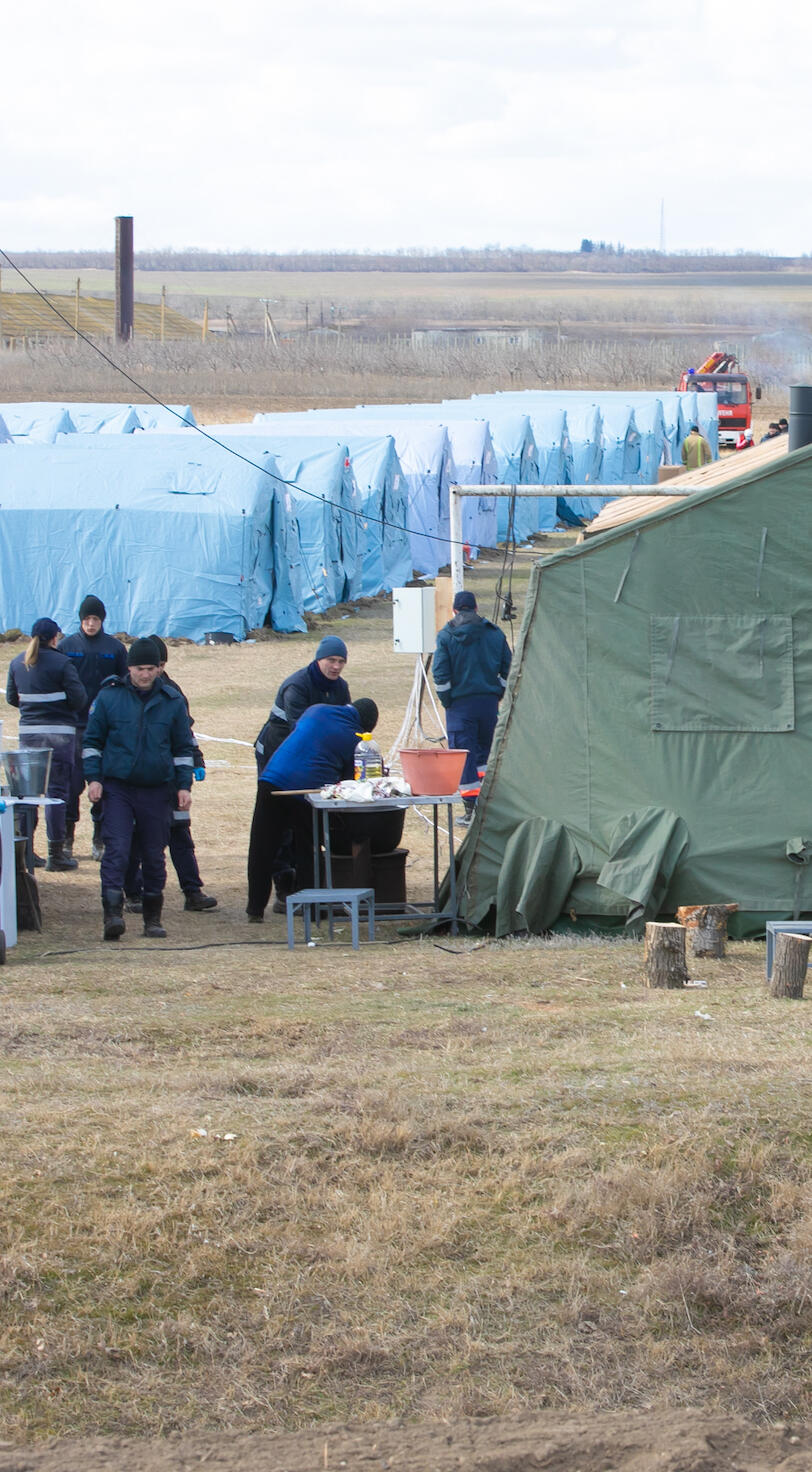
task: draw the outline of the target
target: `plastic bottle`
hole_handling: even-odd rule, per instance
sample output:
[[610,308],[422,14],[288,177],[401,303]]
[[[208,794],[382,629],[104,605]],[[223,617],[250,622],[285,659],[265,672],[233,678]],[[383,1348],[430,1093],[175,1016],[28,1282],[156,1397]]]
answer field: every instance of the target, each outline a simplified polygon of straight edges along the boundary
[[371,733],[356,733],[360,738],[354,754],[354,774],[355,780],[370,780],[383,777],[383,765],[381,751],[372,738]]

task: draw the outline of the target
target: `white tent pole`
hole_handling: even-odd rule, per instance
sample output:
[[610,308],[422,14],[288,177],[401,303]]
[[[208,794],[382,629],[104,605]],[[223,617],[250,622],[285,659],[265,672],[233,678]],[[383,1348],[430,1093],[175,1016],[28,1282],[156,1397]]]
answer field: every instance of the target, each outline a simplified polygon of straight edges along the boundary
[[452,590],[454,594],[463,590],[464,584],[464,567],[462,521],[462,501],[459,492],[466,493],[471,488],[451,485],[449,495],[450,547],[450,560],[452,584]]
[[454,499],[477,496],[488,498],[509,496],[526,497],[581,497],[611,499],[632,497],[649,498],[660,496],[664,498],[686,496],[699,488],[694,484],[687,486],[676,477],[672,489],[661,485],[625,485],[559,484],[506,486],[484,485],[452,485],[449,490]]

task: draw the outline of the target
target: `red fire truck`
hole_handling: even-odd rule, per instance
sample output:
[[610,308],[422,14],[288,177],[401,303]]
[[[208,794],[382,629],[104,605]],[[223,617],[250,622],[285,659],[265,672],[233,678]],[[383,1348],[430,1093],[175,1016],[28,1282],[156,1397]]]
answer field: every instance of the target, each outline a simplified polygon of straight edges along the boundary
[[748,377],[739,371],[735,356],[726,352],[716,350],[696,369],[688,369],[682,373],[679,384],[679,391],[716,392],[718,405],[719,435],[719,445],[733,446],[744,429],[752,429],[752,401],[761,399],[761,389],[758,385],[753,393]]

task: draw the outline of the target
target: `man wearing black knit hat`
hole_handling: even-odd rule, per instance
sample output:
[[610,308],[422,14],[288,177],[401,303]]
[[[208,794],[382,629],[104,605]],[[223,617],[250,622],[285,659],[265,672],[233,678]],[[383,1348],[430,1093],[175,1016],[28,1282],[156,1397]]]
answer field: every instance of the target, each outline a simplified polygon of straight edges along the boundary
[[[185,911],[206,912],[216,908],[217,902],[215,897],[205,894],[191,831],[191,819],[189,811],[174,809],[169,838],[169,853],[185,898]],[[125,881],[125,906],[130,912],[141,913],[143,906],[143,886],[141,874],[141,858],[138,846],[134,840]],[[194,724],[190,711],[188,699],[179,685],[166,671],[168,649],[164,639],[153,633],[150,638],[157,647],[160,659],[159,668],[159,679],[179,693],[184,701],[194,737]],[[205,781],[206,772],[203,752],[196,742],[193,750],[195,782]]]
[[104,848],[100,865],[105,940],[118,940],[125,929],[123,914],[123,885],[134,837],[140,848],[144,888],[143,901],[143,933],[150,938],[165,938],[161,917],[166,874],[165,853],[173,810],[190,811],[194,761],[194,742],[183,696],[159,678],[160,651],[150,638],[138,638],[129,649],[127,678],[113,676],[104,683],[89,713],[83,752],[84,773],[91,802],[104,801],[102,828]]
[[[87,710],[95,699],[103,682],[112,675],[127,677],[127,650],[122,641],[105,633],[103,627],[106,611],[104,603],[95,595],[87,594],[78,609],[80,624],[79,631],[61,640],[58,651],[70,658],[87,695]],[[76,760],[74,782],[66,815],[66,834],[64,850],[68,857],[72,856],[75,828],[79,818],[79,801],[84,784],[81,761]],[[101,807],[93,812],[93,834],[92,857],[98,861],[101,857]],[[77,733],[78,749],[81,750],[86,714]]]

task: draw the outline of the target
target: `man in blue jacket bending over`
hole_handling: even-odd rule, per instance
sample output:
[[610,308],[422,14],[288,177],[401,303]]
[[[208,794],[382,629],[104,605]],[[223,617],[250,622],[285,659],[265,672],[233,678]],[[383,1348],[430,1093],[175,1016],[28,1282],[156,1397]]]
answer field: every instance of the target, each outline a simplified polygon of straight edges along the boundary
[[[446,724],[449,747],[456,750],[467,749],[468,753],[460,784],[462,788],[476,783],[478,769],[487,763],[498,714],[498,704],[505,690],[511,662],[511,652],[505,636],[497,626],[478,615],[476,600],[472,591],[458,591],[453,600],[454,617],[438,632],[433,662],[433,675],[438,696],[446,712]],[[476,799],[464,799],[465,817],[457,822],[469,823],[473,815]]]
[[90,710],[82,755],[90,802],[98,803],[104,794],[102,823],[103,853],[100,867],[105,940],[118,940],[125,929],[123,914],[123,885],[134,835],[140,847],[144,889],[143,900],[143,933],[150,938],[165,938],[161,915],[166,874],[165,856],[173,810],[189,811],[194,764],[194,742],[183,696],[174,688],[159,680],[160,651],[150,638],[138,638],[129,649],[127,677],[114,676],[105,680]]
[[246,910],[250,923],[261,923],[270,895],[275,859],[289,831],[293,832],[297,887],[308,888],[314,884],[314,860],[312,836],[312,812],[304,797],[277,795],[312,790],[353,776],[355,749],[361,733],[373,731],[378,719],[378,708],[372,699],[360,699],[346,706],[316,705],[304,711],[291,734],[280,745],[265,766],[259,779],[248,854],[248,900]]

